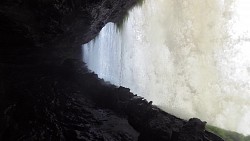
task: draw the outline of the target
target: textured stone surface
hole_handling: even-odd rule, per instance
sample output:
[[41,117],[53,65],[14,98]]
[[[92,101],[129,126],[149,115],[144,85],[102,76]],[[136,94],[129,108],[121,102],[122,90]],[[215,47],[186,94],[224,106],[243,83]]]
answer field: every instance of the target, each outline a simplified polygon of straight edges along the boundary
[[93,39],[107,22],[116,22],[122,19],[122,15],[137,1],[135,0],[57,0],[20,0],[16,1],[10,0],[2,0],[0,3],[0,32],[1,36],[0,41],[1,46],[0,51],[0,62],[15,63],[34,63],[45,62],[50,63],[53,61],[56,63],[66,57],[77,58],[81,58],[81,44],[85,43]]
[[[88,97],[89,92],[87,88],[82,88],[75,79],[75,75],[71,72],[73,71],[61,66],[17,66],[9,65],[1,69],[5,77],[0,81],[4,83],[4,92],[2,92],[0,102],[1,106],[0,113],[0,141],[17,140],[73,140],[96,141],[132,141],[137,140],[139,133],[129,124],[125,115],[116,113],[110,109],[97,105],[97,103]],[[81,77],[87,77],[93,74],[86,74]],[[85,80],[91,80],[91,76],[90,78]]]
[[222,141],[219,137],[204,130],[204,123],[198,119],[187,121],[178,118],[165,112],[154,106],[146,100],[131,93],[129,89],[108,84],[98,78],[96,74],[88,72],[82,62],[75,60],[67,60],[61,65],[36,65],[1,65],[1,90],[0,109],[1,115],[0,122],[1,126],[0,133],[0,140],[86,140],[90,141],[103,140],[108,141],[112,140],[117,141],[133,141],[137,140],[142,141],[189,141],[193,139],[198,140]]

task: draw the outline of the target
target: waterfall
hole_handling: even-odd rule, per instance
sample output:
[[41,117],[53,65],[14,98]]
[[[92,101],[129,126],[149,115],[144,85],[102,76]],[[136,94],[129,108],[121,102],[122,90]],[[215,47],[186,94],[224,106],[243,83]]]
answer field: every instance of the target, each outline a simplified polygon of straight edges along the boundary
[[129,11],[128,19],[119,27],[112,23],[107,24],[96,38],[83,46],[83,59],[87,64],[90,69],[97,73],[99,77],[116,85],[128,87],[131,91],[148,99],[153,101],[153,103],[168,112],[186,119],[193,117],[198,117],[212,125],[246,134],[250,134],[250,28],[250,3],[246,0],[145,0],[144,5],[136,7]]

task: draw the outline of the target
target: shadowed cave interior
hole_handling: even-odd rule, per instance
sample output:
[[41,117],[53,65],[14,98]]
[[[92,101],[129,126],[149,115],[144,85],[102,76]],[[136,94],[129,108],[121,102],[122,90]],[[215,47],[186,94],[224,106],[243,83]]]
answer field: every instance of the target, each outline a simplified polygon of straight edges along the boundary
[[[20,0],[16,1],[10,0],[2,0],[0,3],[0,34],[1,32],[0,44],[0,140],[4,141],[55,140],[65,140],[74,141],[78,140],[87,141],[200,141],[223,141],[223,139],[211,131],[215,130],[205,130],[206,122],[199,119],[190,117],[190,120],[184,120],[168,113],[160,109],[151,102],[131,92],[128,88],[115,86],[105,81],[89,70],[83,60],[82,45],[94,39],[105,25],[110,22],[117,23],[121,22],[127,14],[128,10],[137,5],[143,2],[139,0],[52,0]],[[245,140],[250,139],[246,137]]]

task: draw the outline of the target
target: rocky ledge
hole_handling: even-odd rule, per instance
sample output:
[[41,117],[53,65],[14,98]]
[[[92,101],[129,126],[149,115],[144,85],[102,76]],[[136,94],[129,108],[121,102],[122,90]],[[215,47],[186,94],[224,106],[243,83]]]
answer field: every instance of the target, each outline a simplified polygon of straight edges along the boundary
[[[99,79],[97,75],[93,73],[87,73],[82,70],[86,70],[85,65],[79,61],[73,60],[67,60],[64,66],[68,66],[65,68],[73,68],[76,70],[80,70],[82,71],[76,72],[72,70],[70,74],[76,74],[78,83],[80,84],[83,89],[87,86],[90,97],[100,105],[109,109],[111,109],[117,113],[122,114],[126,116],[128,121],[133,128],[137,130],[140,134],[138,138],[139,141],[224,141],[221,138],[205,130],[206,123],[197,118],[192,118],[187,121],[183,120],[163,111],[157,107],[152,104],[152,101],[149,102],[145,99],[130,92],[130,89],[122,87],[117,88],[116,86],[109,84],[102,79]],[[84,72],[82,76],[83,77],[79,77],[81,72]],[[80,65],[82,69],[78,68]],[[89,81],[86,77],[91,79]]]
[[4,79],[1,80],[1,96],[0,100],[1,106],[0,113],[1,111],[0,122],[1,126],[0,133],[0,140],[6,141],[11,140],[72,140],[95,141],[137,141],[135,140],[144,141],[223,141],[221,138],[205,130],[205,123],[196,118],[192,118],[188,121],[183,120],[165,112],[153,105],[142,97],[132,94],[128,88],[119,87],[109,84],[98,78],[96,74],[89,72],[84,64],[80,61],[68,59],[61,65],[56,66],[40,65],[36,66],[32,65],[21,66],[13,65],[1,65],[1,70],[0,74]]

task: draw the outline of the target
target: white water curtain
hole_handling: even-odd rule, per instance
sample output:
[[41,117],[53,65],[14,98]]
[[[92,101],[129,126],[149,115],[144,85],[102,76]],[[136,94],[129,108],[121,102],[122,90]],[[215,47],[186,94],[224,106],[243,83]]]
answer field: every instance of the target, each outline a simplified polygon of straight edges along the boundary
[[119,29],[115,24],[111,23],[107,24],[96,38],[87,44],[83,45],[84,60],[87,64],[89,68],[98,74],[98,76],[116,85],[121,85],[130,88],[132,92],[141,95],[168,112],[187,119],[193,117],[198,117],[213,125],[247,134],[250,134],[250,1],[246,0],[145,0],[145,3],[130,10],[128,18]]

